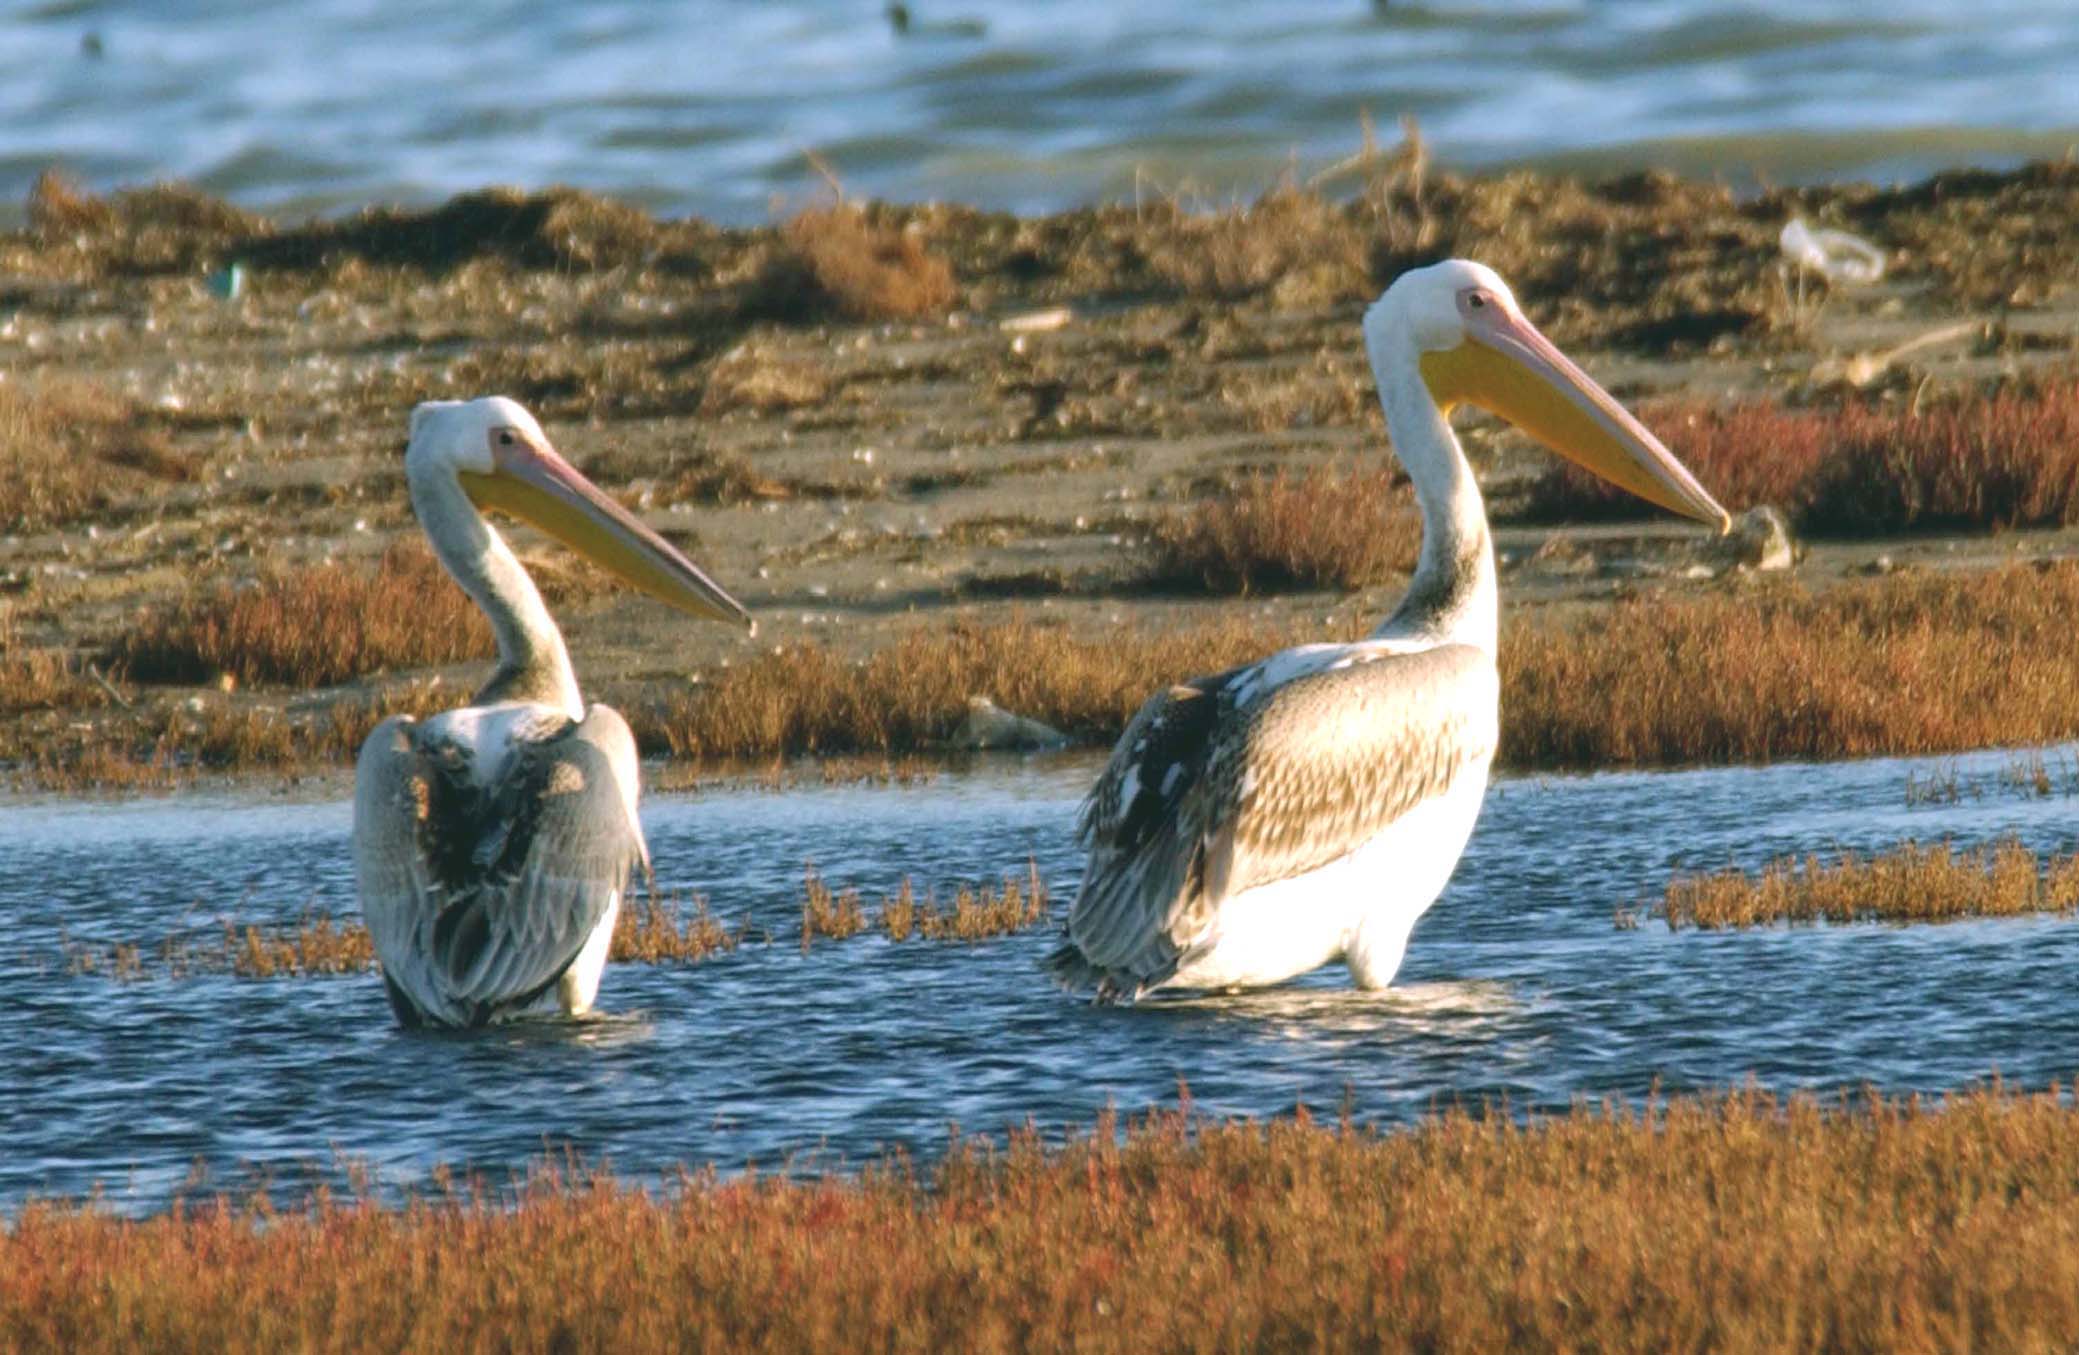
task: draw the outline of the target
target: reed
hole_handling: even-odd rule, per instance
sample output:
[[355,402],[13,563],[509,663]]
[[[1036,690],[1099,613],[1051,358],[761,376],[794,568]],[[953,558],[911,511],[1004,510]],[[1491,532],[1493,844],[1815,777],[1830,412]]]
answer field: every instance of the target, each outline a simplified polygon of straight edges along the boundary
[[[1736,511],[1760,503],[1782,508],[1808,533],[1845,536],[1940,528],[1997,529],[2024,526],[2067,526],[2079,521],[2079,380],[2065,377],[1910,409],[1856,398],[1837,407],[1802,409],[1755,402],[1721,409],[1690,400],[1648,408],[1646,418],[1727,507]],[[1525,511],[1546,521],[1635,516],[1645,510],[1638,501],[1569,463],[1555,462],[1534,484]]]
[[800,950],[806,956],[817,937],[835,940],[847,939],[866,930],[868,923],[859,891],[855,888],[832,891],[811,864],[805,873],[801,911]]
[[66,1351],[512,1349],[1315,1351],[1857,1352],[2070,1349],[2079,1339],[2079,1113],[2062,1087],[2025,1095],[1993,1086],[1939,1100],[1779,1098],[1755,1091],[1575,1111],[1527,1121],[1446,1111],[1397,1133],[1321,1127],[1302,1113],[1265,1123],[1206,1123],[1178,1110],[1050,1144],[1029,1129],[1000,1144],[959,1138],[929,1171],[895,1159],[851,1179],[688,1173],[655,1190],[580,1165],[545,1163],[509,1188],[445,1178],[401,1207],[323,1191],[290,1210],[261,1197],[192,1201],[148,1218],[120,1217],[93,1203],[32,1202],[0,1229],[0,1348]]
[[228,676],[241,684],[274,683],[299,687],[324,686],[391,669],[416,667],[490,656],[495,651],[488,623],[422,544],[411,540],[391,546],[372,569],[328,564],[278,571],[249,586],[224,585],[150,614],[117,641],[108,658],[136,682],[197,683]]
[[1156,581],[1221,594],[1329,588],[1348,590],[1375,586],[1413,570],[1423,531],[1410,491],[1386,469],[1350,471],[1318,466],[1301,475],[1251,476],[1233,489],[1156,518],[1149,533]]
[[732,931],[714,916],[705,897],[696,897],[690,905],[675,896],[661,898],[652,896],[625,904],[617,919],[608,955],[616,963],[694,963],[737,948],[745,934],[742,928]]
[[237,977],[259,979],[287,976],[333,975],[366,972],[376,964],[372,937],[358,921],[337,920],[326,914],[312,912],[291,925],[276,927],[248,924],[241,926],[229,922],[223,923],[223,947],[229,958],[227,969]]
[[2079,909],[2079,855],[2042,858],[2017,841],[2010,840],[1961,852],[1946,843],[1924,846],[1911,842],[1869,857],[1846,851],[1827,861],[1814,854],[1771,861],[1756,875],[1736,869],[1679,876],[1668,884],[1660,907],[1669,928],[1735,929],[1778,923],[1931,922],[2049,912],[2069,914]]
[[924,939],[972,942],[1047,926],[1052,920],[1048,891],[1034,860],[1028,859],[1024,880],[1006,874],[999,888],[960,886],[951,904],[942,908],[930,894],[918,900],[911,880],[905,876],[897,892],[883,901],[877,919],[882,932],[898,943],[914,936]]

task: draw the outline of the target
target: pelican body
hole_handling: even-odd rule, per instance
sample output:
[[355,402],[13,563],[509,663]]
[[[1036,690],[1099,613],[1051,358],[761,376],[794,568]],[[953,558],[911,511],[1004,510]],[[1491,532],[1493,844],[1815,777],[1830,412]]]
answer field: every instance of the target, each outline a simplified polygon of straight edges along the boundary
[[638,760],[629,727],[612,708],[584,704],[564,642],[530,577],[480,510],[493,506],[530,521],[639,590],[693,615],[748,624],[748,613],[686,557],[596,488],[554,450],[531,414],[512,400],[494,397],[464,402],[427,402],[414,409],[404,466],[415,512],[440,561],[491,622],[500,652],[497,670],[470,705],[419,722],[402,715],[382,721],[365,741],[357,761],[353,842],[357,890],[395,1016],[403,1026],[479,1026],[553,1003],[568,1015],[583,1015],[595,1001],[617,916],[631,877],[649,863],[637,815]]
[[1362,330],[1393,446],[1409,474],[1425,527],[1417,570],[1401,603],[1369,637],[1353,643],[1300,645],[1230,671],[1182,683],[1150,698],[1127,728],[1084,804],[1079,826],[1089,862],[1066,926],[1067,940],[1046,961],[1059,982],[1127,1002],[1156,988],[1237,989],[1278,983],[1340,957],[1360,987],[1386,987],[1400,966],[1412,928],[1448,882],[1480,811],[1498,738],[1497,591],[1493,550],[1481,494],[1446,416],[1458,404],[1473,404],[1508,420],[1538,441],[1655,504],[1726,529],[1726,512],[1648,430],[1529,324],[1503,281],[1484,265],[1456,259],[1403,274],[1366,312]]

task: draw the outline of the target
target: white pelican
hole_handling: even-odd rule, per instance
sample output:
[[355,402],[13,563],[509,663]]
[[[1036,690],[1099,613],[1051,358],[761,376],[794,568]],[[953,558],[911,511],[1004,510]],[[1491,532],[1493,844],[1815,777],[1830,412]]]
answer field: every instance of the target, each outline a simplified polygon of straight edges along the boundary
[[1542,443],[1653,503],[1726,529],[1726,513],[1668,450],[1525,319],[1507,286],[1486,266],[1456,259],[1403,274],[1366,313],[1362,328],[1392,443],[1411,479],[1425,528],[1417,571],[1399,606],[1366,640],[1305,645],[1155,694],[1129,725],[1084,804],[1079,829],[1090,858],[1060,946],[1046,963],[1067,987],[1094,987],[1099,1001],[1130,1000],[1161,986],[1227,990],[1276,983],[1342,957],[1360,987],[1385,987],[1400,965],[1411,929],[1448,881],[1480,810],[1498,734],[1497,591],[1492,547],[1480,492],[1446,416],[1456,404],[1472,404],[1505,418]]
[[499,668],[471,704],[421,722],[400,715],[383,721],[368,737],[358,757],[353,837],[358,894],[396,1017],[403,1026],[479,1026],[554,998],[565,1014],[583,1015],[595,997],[630,873],[648,862],[637,814],[637,751],[626,722],[608,706],[584,705],[563,640],[528,574],[478,509],[491,506],[529,520],[639,590],[693,615],[749,624],[746,611],[681,553],[596,488],[555,451],[530,413],[508,398],[423,403],[413,410],[405,466],[413,507],[442,564],[491,621],[499,651]]

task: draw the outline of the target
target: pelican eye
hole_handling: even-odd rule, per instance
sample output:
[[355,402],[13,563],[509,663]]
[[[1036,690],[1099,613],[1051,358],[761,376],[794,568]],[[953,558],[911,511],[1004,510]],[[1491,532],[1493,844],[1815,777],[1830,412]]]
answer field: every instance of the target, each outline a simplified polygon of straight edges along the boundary
[[1485,293],[1474,291],[1467,296],[1468,305],[1476,309],[1484,308],[1487,304]]
[[515,446],[516,438],[510,429],[501,429],[498,433],[498,440],[501,446]]

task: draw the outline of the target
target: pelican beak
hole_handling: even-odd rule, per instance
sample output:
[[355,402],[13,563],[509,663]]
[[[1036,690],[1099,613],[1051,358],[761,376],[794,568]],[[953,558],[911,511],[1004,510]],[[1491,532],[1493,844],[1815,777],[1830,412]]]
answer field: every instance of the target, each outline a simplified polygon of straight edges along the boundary
[[1495,301],[1466,314],[1466,338],[1456,348],[1422,354],[1419,365],[1432,395],[1446,411],[1458,403],[1472,404],[1509,421],[1541,444],[1653,504],[1713,525],[1723,534],[1731,525],[1726,511],[1657,438],[1511,306]]
[[692,615],[753,627],[749,613],[686,556],[592,484],[549,445],[519,429],[499,428],[491,432],[492,471],[489,475],[463,471],[458,477],[465,492],[480,509],[500,509],[536,526],[639,591]]

